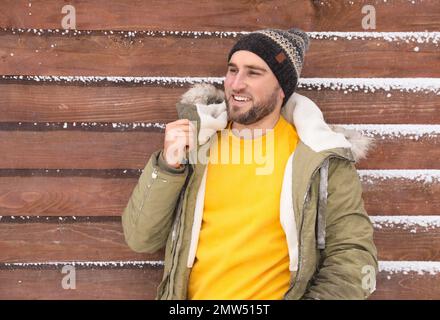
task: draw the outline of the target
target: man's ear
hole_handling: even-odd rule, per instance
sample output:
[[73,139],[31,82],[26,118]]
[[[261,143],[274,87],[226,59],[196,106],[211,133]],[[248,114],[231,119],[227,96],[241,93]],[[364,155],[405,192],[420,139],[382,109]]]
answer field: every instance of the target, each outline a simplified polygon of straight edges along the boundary
[[284,92],[280,86],[279,88],[279,94],[282,101],[283,101],[283,100],[285,96]]

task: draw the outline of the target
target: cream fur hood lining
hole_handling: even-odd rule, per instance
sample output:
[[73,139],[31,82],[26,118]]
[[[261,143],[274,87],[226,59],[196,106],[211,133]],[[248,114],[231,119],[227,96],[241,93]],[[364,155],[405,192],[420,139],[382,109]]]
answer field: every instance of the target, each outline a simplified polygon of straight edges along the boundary
[[[316,152],[339,147],[351,149],[353,157],[356,162],[366,157],[367,153],[374,143],[373,138],[364,136],[358,131],[327,124],[324,119],[322,112],[316,104],[310,99],[295,92],[286,103],[281,112],[285,119],[290,123],[294,125],[301,141]],[[182,97],[180,102],[183,104],[191,104],[196,105],[198,115],[200,119],[199,144],[205,144],[213,133],[226,127],[227,123],[227,118],[225,98],[224,92],[210,84],[197,84],[186,92]]]

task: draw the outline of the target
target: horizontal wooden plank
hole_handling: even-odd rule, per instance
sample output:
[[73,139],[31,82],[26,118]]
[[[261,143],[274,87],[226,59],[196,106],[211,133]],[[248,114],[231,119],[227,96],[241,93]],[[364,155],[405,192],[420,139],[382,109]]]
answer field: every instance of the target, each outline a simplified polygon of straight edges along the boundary
[[[23,223],[0,223],[0,233],[4,236],[0,240],[0,263],[60,261],[84,261],[95,260],[99,261],[116,260],[163,260],[163,250],[154,254],[140,254],[132,252],[126,244],[123,235],[121,223],[120,221],[64,222],[41,223],[37,222]],[[384,226],[376,224],[374,238],[378,251],[378,260],[440,261],[440,227],[427,228],[415,227],[408,229],[403,226]]]
[[[13,176],[13,171],[0,178],[0,216],[116,216],[121,215],[137,182],[137,177],[123,178],[124,173],[117,177],[94,177],[80,171],[77,176],[69,174],[64,177],[62,169],[59,176],[45,176],[43,172],[33,176]],[[367,213],[385,215],[437,215],[440,211],[440,200],[438,196],[440,192],[440,181],[427,175],[425,181],[417,177],[413,178],[370,175],[366,174],[361,176],[365,206]]]
[[[377,18],[376,31],[439,30],[440,13],[436,0],[412,1],[403,0],[383,1],[353,1],[327,0],[323,1],[303,0],[277,0],[268,2],[248,1],[225,2],[220,0],[175,2],[172,6],[165,6],[159,1],[150,1],[143,3],[128,1],[106,1],[102,0],[88,1],[73,0],[68,2],[76,7],[77,15],[77,28],[84,30],[116,29],[125,30],[209,30],[213,31],[254,30],[268,27],[275,28],[288,28],[295,26],[311,30],[355,30],[362,31],[362,7],[367,4],[374,5]],[[31,7],[26,0],[5,0],[0,3],[0,26],[22,28],[61,28],[61,9],[66,3],[61,0],[32,1]]]
[[2,177],[0,180],[0,208],[1,215],[28,215],[35,216],[39,215],[43,216],[62,215],[80,216],[89,215],[97,216],[114,215],[120,215],[125,207],[136,183],[136,179],[112,179],[84,177],[66,177],[62,178],[52,177]]
[[[144,167],[153,151],[163,147],[163,132],[130,132],[118,133],[74,131],[26,132],[0,131],[0,153],[5,155],[0,162],[0,167],[7,168],[49,168],[60,169],[67,168],[96,169],[123,168],[128,169],[133,168],[140,169]],[[22,158],[30,155],[34,160]]]
[[[440,158],[436,158],[440,155],[440,137],[435,137],[423,136],[419,139],[403,136],[399,137],[377,136],[375,142],[367,157],[356,164],[359,169],[369,169],[440,169]],[[439,154],[435,151],[429,148],[437,149]]]
[[[93,132],[65,129],[46,131],[13,131],[9,127],[7,131],[0,131],[0,154],[4,154],[0,159],[0,168],[61,169],[143,169],[152,152],[162,148],[164,135],[160,127],[157,132]],[[423,136],[418,139],[406,136],[396,137],[384,135],[377,137],[376,142],[369,153],[368,158],[360,161],[357,165],[358,169],[440,169],[440,159],[439,136]]]
[[387,227],[384,226],[379,229],[376,227],[374,235],[374,241],[378,251],[378,256],[379,260],[403,260],[440,261],[440,228],[435,228],[429,229],[421,228],[405,229],[399,226]]
[[0,270],[0,299],[57,299],[55,300],[65,299],[154,299],[156,293],[156,289],[162,277],[163,271],[162,269],[92,269],[79,269],[75,271],[76,281],[76,289],[63,289],[62,284],[62,280],[68,274],[60,272],[63,270],[42,270]]
[[74,261],[84,261],[95,260],[99,261],[138,260],[163,260],[163,250],[153,254],[144,254],[136,253],[129,248],[125,242],[121,222],[115,221],[59,223],[0,223],[2,238],[0,242],[0,262],[17,262]]
[[135,87],[117,86],[90,86],[11,84],[0,83],[0,103],[1,121],[44,122],[55,122],[59,121],[76,122],[170,122],[178,118],[175,106],[176,102],[180,100],[180,96],[189,88],[175,88],[140,86]]
[[385,272],[381,272],[378,276],[376,290],[371,296],[369,300],[437,300],[440,296],[440,274],[431,275],[429,274],[418,275],[417,273],[405,274],[400,273],[391,275]]
[[[175,105],[185,91],[189,89],[189,84],[179,88],[160,86],[137,86],[129,87],[125,85],[95,85],[91,86],[50,84],[40,84],[36,82],[24,83],[7,83],[0,81],[0,105],[1,121],[6,122],[128,122],[160,122],[164,123],[174,121],[177,117]],[[335,124],[344,124],[348,123],[357,124],[367,123],[384,124],[388,123],[399,124],[435,124],[440,123],[440,95],[433,92],[402,92],[398,90],[387,91],[383,90],[365,92],[361,90],[349,92],[343,88],[335,89],[316,87],[299,88],[298,92],[312,99],[322,110],[326,121]],[[349,88],[353,90],[357,87],[353,86]]]
[[403,176],[387,176],[387,174],[377,176],[373,175],[366,175],[361,178],[363,190],[363,195],[367,212],[372,213],[379,213],[385,215],[407,215],[437,215],[440,211],[440,200],[438,196],[440,189],[440,179],[422,174],[409,177]]
[[[162,269],[76,269],[76,290],[66,290],[62,288],[62,279],[67,275],[58,270],[32,270],[20,269],[18,270],[0,270],[0,299],[144,299],[154,299],[157,287],[160,282],[163,273]],[[432,275],[428,274],[420,275],[412,273],[407,275],[400,273],[390,275],[386,272],[380,272],[377,281],[376,290],[369,299],[374,300],[403,299],[437,299],[440,295],[440,278],[438,274]]]
[[[151,36],[147,35],[133,36],[100,33],[88,35],[64,36],[60,34],[49,34],[39,35],[31,33],[14,34],[9,31],[0,31],[0,74],[26,75],[129,76],[225,76],[227,55],[237,38],[174,36]],[[302,77],[440,77],[440,58],[438,54],[438,44],[391,41],[383,39],[342,39],[336,40],[332,39],[313,39],[305,59],[305,63],[302,73]]]

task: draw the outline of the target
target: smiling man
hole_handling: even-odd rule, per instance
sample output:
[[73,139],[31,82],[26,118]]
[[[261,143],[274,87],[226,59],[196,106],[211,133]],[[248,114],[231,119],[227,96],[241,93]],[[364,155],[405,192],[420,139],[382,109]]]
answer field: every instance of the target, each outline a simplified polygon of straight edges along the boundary
[[[157,299],[364,299],[374,292],[377,268],[377,254],[373,239],[373,228],[363,205],[361,184],[354,163],[366,155],[371,140],[353,131],[332,127],[325,122],[321,111],[311,100],[295,92],[309,41],[307,35],[299,29],[283,30],[267,29],[249,33],[238,40],[229,53],[223,92],[209,85],[197,86],[186,92],[177,106],[179,119],[166,125],[164,147],[152,155],[137,184],[122,217],[125,237],[128,244],[135,251],[153,253],[166,245],[164,275],[157,291]],[[187,150],[197,154],[208,149],[208,162],[185,161]],[[261,159],[271,164],[261,171]]]

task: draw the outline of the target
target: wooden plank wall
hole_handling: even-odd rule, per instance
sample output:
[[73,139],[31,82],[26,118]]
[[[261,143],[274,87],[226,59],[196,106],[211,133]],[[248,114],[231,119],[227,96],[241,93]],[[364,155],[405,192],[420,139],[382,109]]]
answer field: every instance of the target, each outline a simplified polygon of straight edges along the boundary
[[[150,255],[133,253],[124,243],[120,215],[151,152],[162,146],[163,124],[176,119],[175,102],[194,82],[205,81],[220,84],[225,73],[226,53],[242,32],[269,27],[278,28],[300,27],[308,32],[312,38],[299,91],[317,102],[329,123],[353,127],[377,138],[377,145],[368,158],[357,165],[363,183],[365,205],[374,222],[381,269],[373,299],[440,299],[440,162],[439,134],[440,116],[440,3],[435,0],[360,1],[328,0],[223,1],[219,0],[196,1],[32,0],[1,0],[0,8],[0,299],[72,299],[152,299],[162,274],[163,251]],[[77,30],[61,30],[62,8],[67,2],[76,8]],[[64,290],[61,286],[63,266],[71,263],[77,266],[76,290]],[[362,30],[362,7],[367,4],[374,5],[377,17],[376,30]]]

